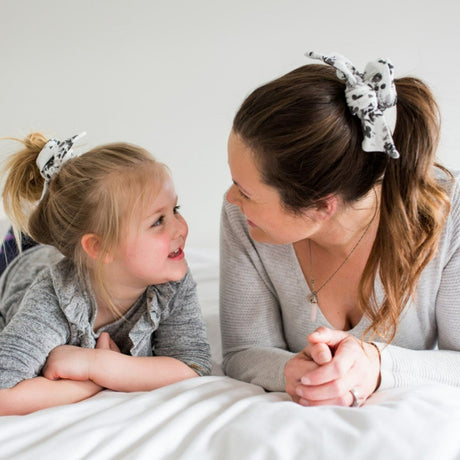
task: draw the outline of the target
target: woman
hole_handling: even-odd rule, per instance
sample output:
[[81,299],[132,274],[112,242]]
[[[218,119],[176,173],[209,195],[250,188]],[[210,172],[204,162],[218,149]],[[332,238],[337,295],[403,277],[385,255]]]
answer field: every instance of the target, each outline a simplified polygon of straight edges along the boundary
[[393,79],[393,65],[384,59],[368,65],[364,73],[359,73],[345,57],[308,54],[327,63],[306,65],[255,90],[243,103],[235,117],[228,145],[228,159],[233,181],[223,206],[221,234],[221,319],[225,373],[233,377],[260,385],[271,391],[287,391],[294,400],[304,405],[338,404],[358,407],[377,389],[432,382],[460,385],[460,288],[457,277],[460,272],[460,201],[456,177],[435,162],[439,131],[439,111],[431,93],[424,83],[414,78]]

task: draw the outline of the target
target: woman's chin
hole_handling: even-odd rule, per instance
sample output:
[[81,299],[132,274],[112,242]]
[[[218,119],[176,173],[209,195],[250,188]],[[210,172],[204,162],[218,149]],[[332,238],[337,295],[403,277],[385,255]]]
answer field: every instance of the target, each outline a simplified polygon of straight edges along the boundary
[[254,226],[250,226],[249,229],[249,234],[251,238],[252,239],[257,242],[262,243],[273,243],[270,237],[258,227]]

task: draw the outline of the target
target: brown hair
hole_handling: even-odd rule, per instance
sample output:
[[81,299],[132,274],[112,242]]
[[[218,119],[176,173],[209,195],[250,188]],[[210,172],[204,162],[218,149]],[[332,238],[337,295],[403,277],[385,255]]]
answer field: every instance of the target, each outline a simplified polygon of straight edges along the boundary
[[104,145],[95,148],[82,155],[66,161],[59,172],[50,182],[47,191],[40,201],[44,185],[44,180],[36,164],[36,158],[49,139],[39,133],[33,133],[23,140],[15,139],[24,144],[24,148],[9,158],[5,168],[7,174],[2,196],[5,211],[16,229],[26,234],[39,243],[52,245],[75,263],[80,282],[88,282],[90,269],[86,254],[81,245],[81,239],[85,234],[92,233],[100,237],[101,249],[94,275],[98,287],[111,309],[118,315],[116,307],[111,300],[101,276],[101,271],[104,256],[116,247],[125,233],[127,222],[139,208],[143,201],[152,197],[151,192],[156,193],[163,180],[166,169],[151,156],[149,152],[137,146],[125,143],[117,143]]
[[[359,307],[370,319],[371,325],[366,332],[379,333],[391,340],[396,332],[399,316],[410,296],[415,293],[416,284],[422,270],[434,255],[450,206],[448,193],[435,179],[433,165],[450,174],[435,162],[440,123],[438,107],[428,87],[418,79],[408,77],[395,80],[398,95],[397,123],[393,138],[401,157],[395,160],[380,152],[366,153],[361,148],[363,137],[360,119],[351,114],[345,99],[345,83],[336,76],[335,70],[326,65],[313,64],[301,67],[253,91],[242,104],[234,119],[233,130],[252,151],[264,182],[277,189],[283,204],[288,211],[298,213],[321,202],[327,195],[339,194],[345,203],[351,203],[365,196],[377,184],[382,183],[379,229],[359,286]],[[381,306],[376,305],[374,284],[378,269],[386,296]]]

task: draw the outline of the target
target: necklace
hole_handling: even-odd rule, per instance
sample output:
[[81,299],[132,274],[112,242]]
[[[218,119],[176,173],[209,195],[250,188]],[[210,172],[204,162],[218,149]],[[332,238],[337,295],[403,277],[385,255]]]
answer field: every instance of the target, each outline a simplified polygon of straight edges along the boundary
[[308,298],[311,308],[311,319],[313,322],[316,321],[316,316],[318,305],[318,294],[333,278],[350,258],[364,237],[367,233],[377,213],[377,207],[370,221],[367,225],[362,234],[349,253],[341,263],[335,270],[318,289],[315,289],[315,280],[313,272],[313,263],[311,245],[311,239],[308,240],[309,246],[310,270],[311,277],[310,280],[312,290]]

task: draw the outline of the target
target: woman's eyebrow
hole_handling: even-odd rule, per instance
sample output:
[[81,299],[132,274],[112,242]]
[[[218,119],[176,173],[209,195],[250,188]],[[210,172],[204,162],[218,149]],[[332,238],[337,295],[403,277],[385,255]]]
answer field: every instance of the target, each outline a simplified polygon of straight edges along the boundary
[[248,192],[239,184],[234,180],[232,179],[233,184],[239,188],[243,193],[249,196],[250,196],[252,195]]

